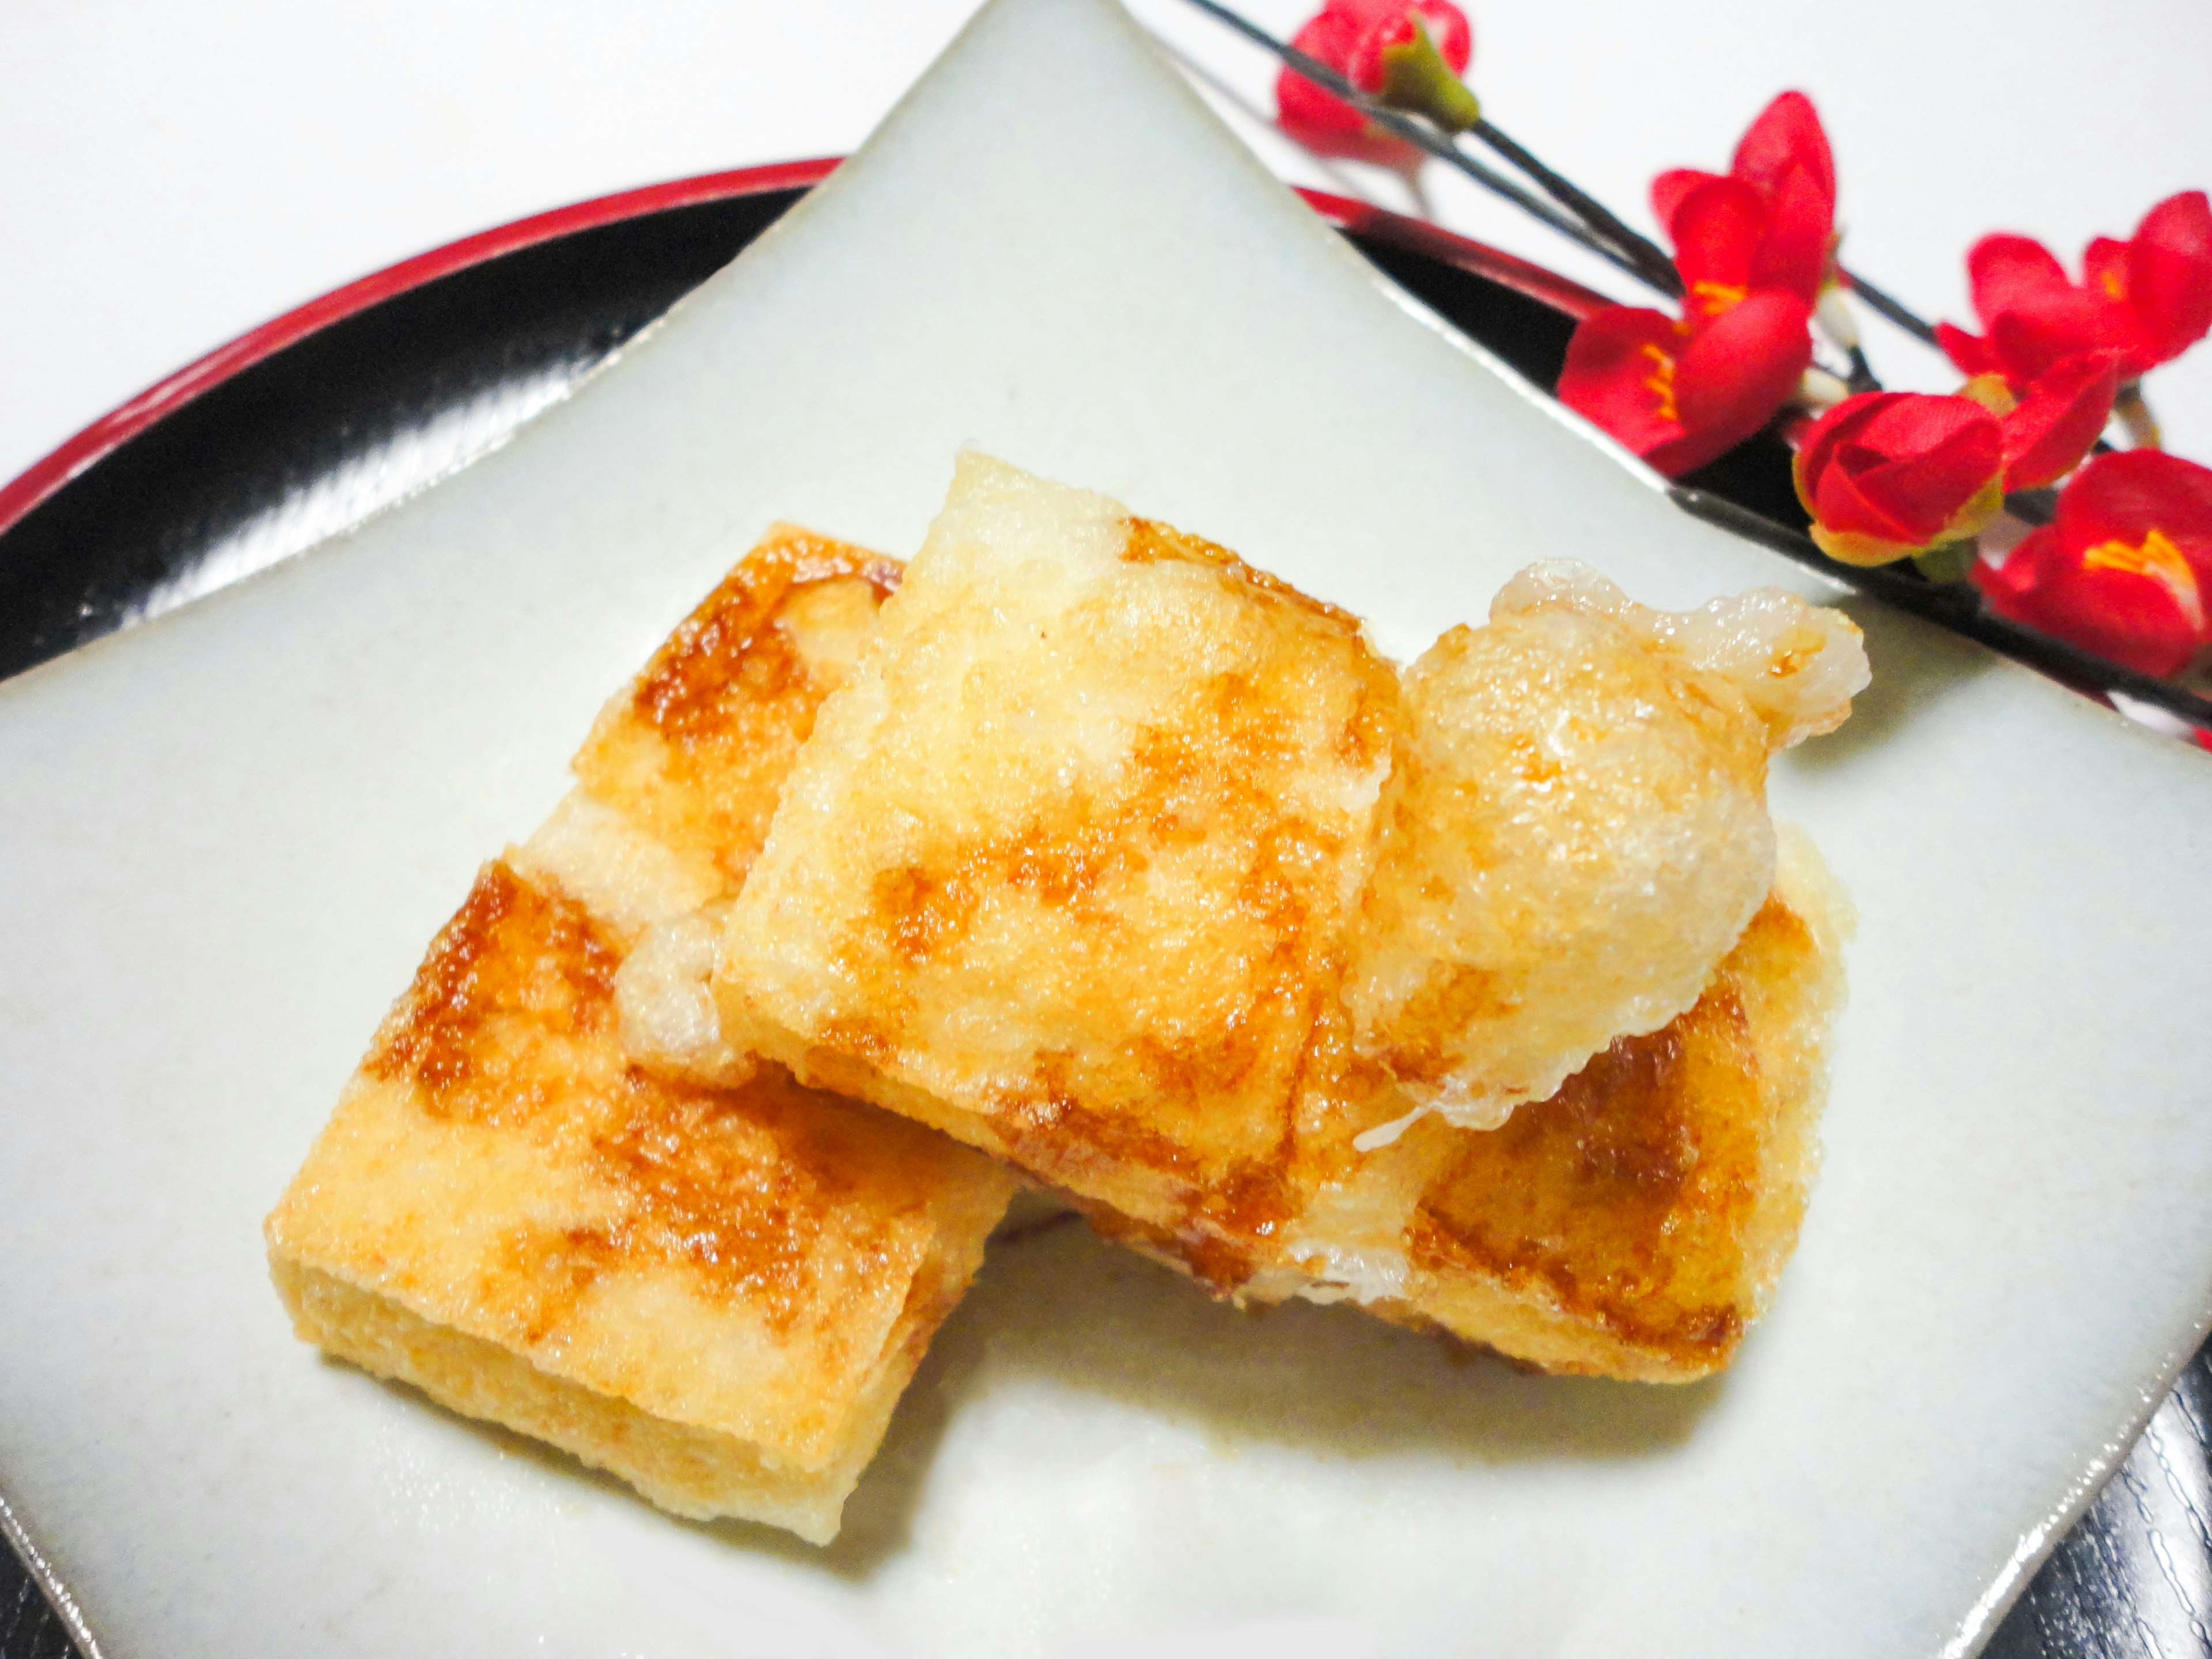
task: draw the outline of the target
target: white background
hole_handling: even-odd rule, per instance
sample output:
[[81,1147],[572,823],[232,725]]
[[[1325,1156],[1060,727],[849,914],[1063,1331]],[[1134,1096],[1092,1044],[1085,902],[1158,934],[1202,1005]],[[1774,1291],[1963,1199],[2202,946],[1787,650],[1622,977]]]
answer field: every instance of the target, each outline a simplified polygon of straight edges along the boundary
[[[0,478],[10,477],[86,422],[214,344],[352,277],[468,233],[566,202],[676,176],[852,149],[960,24],[971,0],[852,0],[797,5],[753,0],[634,0],[621,8],[555,0],[387,0],[378,5],[288,0],[0,0]],[[1500,125],[1642,225],[1650,176],[1674,164],[1723,168],[1740,129],[1774,91],[1802,87],[1823,110],[1838,157],[1846,259],[1929,313],[1966,321],[1963,251],[1983,231],[2016,228],[2046,239],[2071,265],[2092,234],[2127,234],[2149,204],[2175,190],[2212,185],[2212,7],[2199,0],[2139,0],[2092,7],[2043,0],[1741,4],[1741,0],[1477,0],[1475,84]],[[1231,103],[1272,112],[1272,69],[1260,53],[1173,0],[1134,0],[1139,16]],[[1431,167],[1425,178],[1440,220],[1639,301],[1633,288],[1535,225]],[[2148,382],[2172,447],[2212,462],[2212,346]],[[1406,207],[1401,182],[1372,167],[1324,167],[1254,119],[1240,125],[1282,175]],[[1943,389],[1955,380],[1942,363],[1874,321],[1867,325],[1876,367],[1893,385]],[[1286,35],[1308,9],[1307,0],[1249,0],[1248,12]]]

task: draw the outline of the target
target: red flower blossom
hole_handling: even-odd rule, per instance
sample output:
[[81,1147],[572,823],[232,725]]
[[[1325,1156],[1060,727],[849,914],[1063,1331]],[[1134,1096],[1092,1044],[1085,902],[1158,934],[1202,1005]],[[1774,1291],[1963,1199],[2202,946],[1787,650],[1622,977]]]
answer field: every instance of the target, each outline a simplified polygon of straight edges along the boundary
[[1793,465],[1797,494],[1814,521],[1811,536],[1830,556],[1856,565],[1881,564],[1977,533],[2002,507],[2005,438],[1998,420],[1984,405],[1966,397],[1869,392],[1847,399],[1823,414],[1807,434]]
[[2005,488],[2008,491],[2039,488],[2051,483],[2074,468],[2091,449],[2109,419],[2118,386],[2118,360],[2110,353],[2100,353],[2066,358],[2027,386],[2017,404],[1998,408],[2004,438]]
[[1998,372],[2016,384],[2035,379],[2065,357],[2098,350],[2117,353],[2123,381],[2172,358],[2212,331],[2212,205],[2203,191],[2177,194],[2151,209],[2129,242],[2099,237],[2085,251],[2083,283],[2071,283],[2057,258],[2041,244],[2024,236],[1993,234],[1977,243],[1967,258],[1974,309],[1986,333],[1978,337],[1947,323],[1937,325],[1940,344],[1968,375]]
[[1717,315],[1757,289],[1778,287],[1814,305],[1831,273],[1837,185],[1832,153],[1814,107],[1803,94],[1792,91],[1779,95],[1759,115],[1739,144],[1728,175],[1680,168],[1661,174],[1651,187],[1654,210],[1675,246],[1675,263],[1688,289],[1692,317]]
[[1559,383],[1559,396],[1671,477],[1695,469],[1761,429],[1790,398],[1811,361],[1810,319],[1830,258],[1835,191],[1832,160],[1813,106],[1801,94],[1785,93],[1771,103],[1745,135],[1727,176],[1680,169],[1661,175],[1653,186],[1653,204],[1675,244],[1675,264],[1686,288],[1680,320],[1655,311],[1609,307],[1577,326]]
[[1602,428],[1662,473],[1674,477],[1703,465],[1760,430],[1795,391],[1811,357],[1808,306],[1791,293],[1768,291],[1752,295],[1699,329],[1652,309],[1610,307],[1583,320],[1574,332],[1557,390],[1559,399]]
[[2207,626],[2206,593],[2212,589],[2212,470],[2160,452],[2137,450],[2100,455],[2086,465],[2062,494],[2054,523],[2031,532],[1998,567],[1978,562],[1972,576],[1993,611],[2143,672],[2164,677],[2181,670],[2212,635]]
[[[1364,92],[1379,94],[1383,89],[1389,69],[1386,52],[1411,43],[1416,17],[1452,75],[1462,76],[1470,61],[1473,35],[1466,15],[1449,0],[1328,0],[1322,11],[1308,21],[1291,39],[1294,46],[1346,76]],[[1379,142],[1395,144],[1353,106],[1287,68],[1279,74],[1276,88],[1280,125],[1300,141],[1322,149],[1370,149]]]

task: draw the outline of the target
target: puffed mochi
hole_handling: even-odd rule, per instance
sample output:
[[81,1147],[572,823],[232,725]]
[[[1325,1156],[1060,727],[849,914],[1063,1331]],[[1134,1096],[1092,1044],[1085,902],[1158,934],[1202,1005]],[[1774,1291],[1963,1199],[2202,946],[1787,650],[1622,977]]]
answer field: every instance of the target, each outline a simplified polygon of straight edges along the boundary
[[[1353,1297],[1388,1316],[1424,1316],[1552,1363],[1613,1364],[1613,1357],[1513,1341],[1490,1315],[1449,1316],[1434,1292],[1474,1268],[1457,1262],[1425,1292],[1413,1245],[1452,1138],[1400,1133],[1431,1111],[1455,1126],[1496,1125],[1518,1103],[1558,1124],[1548,1095],[1613,1045],[1689,1018],[1776,883],[1765,769],[1773,750],[1843,720],[1866,667],[1849,622],[1770,590],[1678,615],[1645,611],[1581,566],[1539,567],[1508,586],[1486,629],[1454,630],[1403,677],[1366,647],[1356,622],[1206,542],[970,453],[899,595],[799,757],[747,887],[730,911],[715,984],[726,1035],[806,1077],[938,1126],[1065,1189],[1110,1234],[1177,1262],[1224,1295]],[[1796,1122],[1818,1102],[1814,1073],[1758,1093],[1758,1116]],[[1678,1376],[1725,1359],[1726,1334],[1657,1367]],[[1738,1330],[1758,1297],[1732,1294],[1714,1332]],[[1553,1310],[1579,1333],[1594,1315]]]
[[961,456],[949,498],[845,688],[825,705],[726,927],[716,985],[726,1034],[818,1084],[860,1094],[987,1149],[1123,1218],[1170,1232],[1225,1225],[1240,1235],[1297,1207],[1288,1185],[1297,1102],[1318,1018],[1334,1002],[1346,930],[1370,872],[1378,803],[1401,719],[1398,679],[1348,614],[1303,595],[1207,542],[1135,517],[1103,495],[1050,483],[972,451]]

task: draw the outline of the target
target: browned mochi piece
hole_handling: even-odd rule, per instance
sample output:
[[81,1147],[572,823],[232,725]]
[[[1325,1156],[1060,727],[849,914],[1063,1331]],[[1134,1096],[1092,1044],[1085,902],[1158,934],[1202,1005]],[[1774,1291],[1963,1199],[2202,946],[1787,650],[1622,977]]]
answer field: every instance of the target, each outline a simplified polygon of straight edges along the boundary
[[1409,730],[1395,766],[1376,872],[1358,923],[1346,994],[1357,1051],[1384,1069],[1407,1098],[1467,1127],[1496,1127],[1520,1102],[1542,1100],[1617,1037],[1652,1033],[1691,1008],[1774,884],[1776,852],[1765,788],[1771,754],[1843,720],[1868,673],[1858,629],[1845,617],[1772,588],[1724,597],[1690,612],[1650,611],[1589,567],[1558,560],[1523,570],[1498,593],[1486,627],[1450,629],[1405,674]]
[[424,960],[267,1227],[274,1278],[302,1336],[378,1374],[409,1381],[446,1405],[543,1438],[616,1474],[678,1514],[744,1516],[825,1542],[931,1335],[972,1277],[1012,1182],[989,1162],[924,1129],[799,1085],[775,1066],[726,1066],[727,1087],[683,1082],[633,1064],[621,1041],[617,984],[642,941],[682,927],[741,876],[814,709],[851,661],[897,566],[799,532],[780,531],[710,597],[605,714],[578,766],[586,782],[525,848],[488,866]]
[[[1794,1240],[1822,1085],[1821,1044],[1840,988],[1839,923],[1809,848],[1780,871],[1763,795],[1767,753],[1843,719],[1865,672],[1854,629],[1782,592],[1758,592],[1681,615],[1647,612],[1579,567],[1538,567],[1508,586],[1491,639],[1459,629],[1404,680],[1366,648],[1352,618],[1114,502],[966,455],[940,519],[848,685],[825,706],[723,937],[715,987],[724,1033],[817,1083],[872,1100],[1005,1157],[1073,1196],[1099,1228],[1243,1300],[1347,1299],[1556,1368],[1680,1381],[1724,1364]],[[1515,1082],[1531,1122],[1493,1142],[1405,1060],[1408,1021],[1381,991],[1517,959],[1532,971],[1495,973],[1497,1024],[1558,1066],[1539,1089]],[[1470,1061],[1504,1052],[1475,1019],[1410,995],[1407,1006]],[[1656,993],[1638,958],[1673,916],[1696,927],[1674,941]],[[1608,927],[1615,893],[1643,894],[1635,927]],[[1806,948],[1767,948],[1790,917]]]
[[1616,1040],[1548,1100],[1524,1106],[1495,1132],[1454,1132],[1435,1120],[1416,1126],[1407,1139],[1430,1138],[1442,1154],[1407,1233],[1411,1270],[1403,1299],[1377,1307],[1392,1316],[1432,1323],[1553,1370],[1663,1381],[1691,1380],[1723,1366],[1765,1303],[1795,1242],[1817,1157],[1814,1128],[1824,1091],[1826,1031],[1843,994],[1839,949],[1848,910],[1805,842],[1785,836],[1780,879],[1694,1007],[1656,1033]]
[[1000,1154],[1081,1199],[1169,1236],[1263,1235],[1296,1210],[1293,1116],[1318,1018],[1334,1002],[1344,927],[1368,875],[1375,811],[1398,721],[1397,680],[1350,617],[1253,570],[1225,550],[971,453],[962,457],[953,492],[852,679],[824,708],[729,923],[717,985],[727,1033],[818,1084],[862,1095]]
[[[1693,1006],[1657,1032],[1617,1039],[1546,1101],[1527,1104],[1496,1131],[1468,1131],[1426,1118],[1386,1147],[1350,1158],[1327,1110],[1305,1109],[1294,1164],[1309,1209],[1286,1226],[1194,1238],[1088,1206],[1096,1228],[1243,1300],[1352,1299],[1395,1322],[1438,1328],[1549,1370],[1656,1382],[1689,1382],[1725,1366],[1767,1302],[1794,1245],[1818,1158],[1815,1127],[1825,1094],[1827,1031],[1844,996],[1841,945],[1850,927],[1850,907],[1801,833],[1784,830],[1778,883]],[[1376,1086],[1355,1063],[1336,1075],[1337,1090]]]

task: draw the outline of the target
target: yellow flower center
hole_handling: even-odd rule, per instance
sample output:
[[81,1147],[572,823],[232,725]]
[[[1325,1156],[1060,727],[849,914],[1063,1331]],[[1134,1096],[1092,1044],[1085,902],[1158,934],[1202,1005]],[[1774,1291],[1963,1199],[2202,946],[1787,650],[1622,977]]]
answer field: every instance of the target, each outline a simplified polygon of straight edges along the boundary
[[2200,588],[2192,568],[2176,544],[2154,527],[2139,545],[2133,546],[2116,539],[2089,549],[2081,557],[2083,571],[2106,569],[2146,577],[2156,582],[2172,597],[2193,631],[2203,632],[2205,627],[2205,614]]
[[1655,364],[1654,372],[1643,382],[1644,386],[1653,393],[1658,401],[1660,418],[1677,424],[1680,420],[1674,403],[1674,386],[1675,360],[1655,343],[1646,343],[1641,348],[1642,353]]
[[1708,317],[1717,317],[1747,298],[1747,287],[1702,280],[1693,284],[1691,292],[1703,313]]
[[2100,275],[2101,285],[2108,296],[2114,301],[2124,300],[2126,296],[2124,285],[2118,271],[2108,269]]

